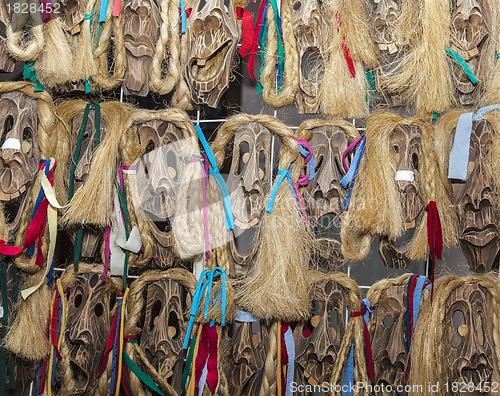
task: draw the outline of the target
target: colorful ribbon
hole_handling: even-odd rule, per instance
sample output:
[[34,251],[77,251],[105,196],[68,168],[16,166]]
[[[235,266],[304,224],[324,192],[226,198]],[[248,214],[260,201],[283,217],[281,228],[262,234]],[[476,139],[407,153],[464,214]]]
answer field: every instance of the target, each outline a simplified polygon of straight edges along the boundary
[[448,178],[464,180],[467,178],[467,169],[469,160],[470,144],[470,139],[472,131],[473,121],[479,121],[483,120],[484,115],[492,111],[500,109],[500,104],[496,104],[481,108],[475,113],[471,112],[461,114],[457,124],[453,146],[450,152],[449,163],[449,169]]
[[237,19],[242,21],[242,34],[241,45],[239,51],[240,55],[243,59],[252,48],[254,34],[253,23],[253,19],[252,15],[249,11],[242,7],[236,7],[236,11]]
[[354,341],[351,345],[350,351],[348,357],[346,364],[344,375],[344,381],[342,389],[342,396],[353,396],[354,392],[353,390],[354,388]]
[[35,64],[32,60],[32,62],[25,62],[24,66],[23,75],[23,79],[27,79],[31,81],[35,85],[34,92],[42,92],[44,91],[44,87],[40,82],[38,79],[36,73]]
[[295,139],[299,145],[299,152],[304,158],[304,164],[305,166],[309,164],[309,178],[305,175],[300,175],[298,180],[298,184],[303,186],[307,185],[309,181],[315,177],[315,163],[312,149],[307,141],[303,139]]
[[436,256],[440,261],[442,258],[443,240],[442,233],[442,229],[438,209],[435,201],[430,201],[426,208],[427,216],[427,220],[428,240],[430,248],[431,254],[431,263],[432,267],[431,272],[432,273],[431,280],[432,284],[431,293],[431,298],[433,297],[434,283],[435,261]]
[[347,154],[351,151],[356,147],[358,147],[360,143],[363,138],[361,135],[360,137],[356,139],[353,143],[351,143],[343,153],[342,158],[342,163],[345,170],[347,172],[349,171],[349,167],[347,166],[346,159]]
[[214,155],[209,145],[204,136],[200,126],[195,124],[195,129],[199,139],[201,143],[212,168],[209,172],[210,175],[213,175],[217,183],[222,194],[225,213],[226,219],[226,226],[229,231],[234,229],[233,215],[229,193],[225,182],[218,169]]
[[[343,35],[341,44],[344,55],[350,74],[352,78],[355,78],[356,74],[356,73],[352,58],[350,54],[350,51],[345,40],[345,38]],[[341,32],[340,31],[341,23],[341,19],[339,14],[337,12],[336,16],[337,24],[337,33]]]
[[371,305],[369,299],[363,299],[361,303],[361,310],[351,313],[351,317],[363,316],[363,327],[365,346],[365,353],[366,361],[368,376],[371,382],[375,384],[374,370],[374,366],[373,361],[370,341],[370,337],[367,325],[368,325],[369,318],[374,309]]
[[254,34],[252,44],[248,61],[247,68],[249,75],[252,80],[257,82],[255,75],[255,58],[259,44],[260,44],[264,26],[265,11],[267,7],[268,0],[261,0],[260,4],[257,18],[255,24]]
[[363,135],[361,141],[358,146],[350,168],[347,173],[341,181],[341,185],[345,188],[350,183],[347,195],[343,205],[343,210],[348,210],[349,205],[353,187],[355,182],[356,177],[359,167],[362,156],[365,148],[366,141],[366,137],[367,136]]

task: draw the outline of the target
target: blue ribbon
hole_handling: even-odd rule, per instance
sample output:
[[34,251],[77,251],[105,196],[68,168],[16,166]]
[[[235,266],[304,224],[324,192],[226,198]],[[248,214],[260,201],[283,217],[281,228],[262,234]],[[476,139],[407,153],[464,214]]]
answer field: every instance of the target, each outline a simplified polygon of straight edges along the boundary
[[228,230],[233,230],[234,226],[232,208],[229,194],[226,183],[221,175],[217,166],[215,158],[213,153],[208,143],[205,138],[203,133],[199,125],[195,125],[195,129],[199,139],[204,149],[208,159],[212,168],[209,172],[209,174],[214,176],[217,183],[221,191],[223,197],[223,201],[226,219],[226,225]]
[[[348,358],[346,364],[344,376],[344,385],[342,389],[342,396],[353,396],[354,380],[354,341],[351,346]],[[343,389],[347,386],[347,390]]]
[[267,213],[271,213],[275,198],[281,184],[288,173],[288,170],[278,170],[278,177],[273,187],[269,200],[266,210]]
[[[226,274],[221,267],[217,267],[212,271],[202,271],[194,294],[190,313],[190,317],[183,346],[183,349],[187,349],[189,344],[189,340],[195,320],[205,289],[207,289],[206,296],[206,300],[204,310],[204,318],[207,319],[209,303],[211,299],[211,295],[212,283],[214,276],[221,275],[221,288],[218,293],[215,300],[215,306],[220,298],[222,302],[221,312],[222,316],[221,325],[225,326],[225,314],[227,302],[226,283]],[[214,322],[212,318],[210,325],[212,327]]]
[[292,388],[291,384],[294,379],[294,374],[295,352],[295,344],[292,331],[290,326],[284,334],[284,339],[287,351],[288,357],[288,365],[286,379],[286,387],[285,396],[293,396]]
[[[314,155],[311,155],[311,157],[309,163],[309,170],[310,168],[309,177],[309,181],[311,181],[315,176],[315,166]],[[299,149],[299,153],[304,157],[306,157],[311,153],[308,151],[299,143],[298,145]]]
[[184,5],[183,0],[180,0],[181,19],[181,28],[182,34],[185,34],[186,32],[186,22],[187,16],[186,14]]
[[469,160],[470,138],[472,130],[473,121],[481,121],[486,113],[491,111],[500,109],[500,105],[498,104],[487,106],[482,108],[475,113],[471,112],[461,114],[458,121],[453,146],[450,153],[449,162],[449,169],[448,178],[464,180],[467,178],[467,168]]
[[50,288],[52,285],[55,281],[54,273],[55,261],[55,257],[53,257],[52,263],[48,273],[47,273],[46,277],[48,278],[47,284]]
[[[43,187],[40,187],[40,190],[38,194],[32,214],[32,221],[41,204],[45,195]],[[41,158],[40,163],[45,165],[44,172],[46,177],[48,178],[50,169],[50,160],[46,160],[42,159]],[[35,243],[29,247],[28,248],[25,253],[26,257],[30,258],[34,255],[35,251],[35,244],[37,243]]]
[[343,205],[343,210],[348,210],[348,208],[353,188],[360,163],[365,147],[366,141],[366,137],[364,134],[359,145],[356,150],[355,156],[354,156],[352,164],[347,173],[341,181],[341,185],[345,188],[350,183],[347,195]]
[[[410,305],[409,302],[411,297],[413,304],[413,330],[415,329],[418,319],[421,301],[421,296],[424,289],[430,289],[431,285],[429,284],[424,287],[425,282],[428,281],[428,278],[422,275],[412,275],[408,281],[407,290],[406,305],[408,310]],[[407,338],[408,350],[411,346],[410,331],[410,315],[408,312],[407,317]],[[412,281],[416,276],[417,278],[414,291],[413,296],[410,295],[410,288]]]
[[108,6],[108,0],[101,0],[100,14],[99,18],[99,22],[105,22],[106,20],[106,14]]

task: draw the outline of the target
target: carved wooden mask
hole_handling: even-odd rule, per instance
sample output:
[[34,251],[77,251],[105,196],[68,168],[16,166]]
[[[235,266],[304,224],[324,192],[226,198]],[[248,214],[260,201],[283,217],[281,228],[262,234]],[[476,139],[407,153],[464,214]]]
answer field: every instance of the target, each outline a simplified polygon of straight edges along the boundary
[[299,89],[296,94],[296,104],[299,113],[313,114],[318,112],[319,108],[318,94],[320,81],[325,67],[329,26],[328,22],[332,19],[327,17],[326,10],[323,6],[321,0],[295,0],[292,4],[291,16],[292,15],[293,32],[297,42],[297,48],[299,59]]
[[500,250],[499,219],[495,216],[494,205],[494,200],[499,198],[494,195],[495,187],[492,183],[491,174],[485,163],[485,159],[491,146],[496,131],[488,121],[484,120],[479,122],[474,121],[471,136],[467,179],[464,181],[452,179],[452,185],[454,200],[457,206],[460,219],[459,224],[459,245],[471,270],[480,273],[487,272],[499,268]]
[[[419,171],[419,161],[422,156],[422,144],[421,146],[422,132],[418,127],[413,126],[399,125],[390,133],[389,142],[394,152],[396,159],[396,171],[408,171],[413,172],[414,177],[414,181],[400,180],[395,181],[399,192],[403,215],[403,221],[407,230],[414,229],[419,221],[424,209],[424,201],[421,193]],[[391,268],[406,268],[410,259],[406,256],[406,246],[398,247],[386,237],[380,236],[379,250],[385,265]]]
[[76,34],[80,32],[80,23],[84,21],[86,3],[85,1],[69,0],[61,0],[58,2],[62,5],[60,7],[61,16],[60,14],[61,19],[64,29],[73,34]]
[[191,99],[196,104],[204,104],[212,107],[216,107],[222,95],[228,88],[232,62],[240,36],[236,15],[235,3],[231,0],[198,0],[193,3],[192,12],[188,20],[186,29],[188,37],[188,54],[183,73],[191,92]]
[[485,80],[488,76],[487,63],[490,61],[483,55],[484,49],[489,43],[491,31],[491,21],[490,8],[494,4],[488,4],[488,0],[452,0],[451,31],[450,37],[451,41],[450,47],[457,52],[462,57],[479,81],[475,85],[471,82],[456,62],[453,63],[452,72],[453,81],[455,88],[455,97],[458,105],[472,105],[478,101],[485,87]]
[[127,93],[140,96],[146,96],[149,91],[149,70],[155,50],[156,42],[159,36],[160,16],[158,6],[154,0],[129,0],[123,4],[124,28],[123,28],[127,62],[127,68],[124,77],[124,87]]
[[298,323],[294,329],[295,351],[295,380],[299,383],[307,383],[314,384],[330,381],[334,366],[344,335],[344,297],[341,289],[337,283],[332,281],[320,281],[313,286],[313,297],[312,316],[308,321]]
[[68,292],[68,306],[66,335],[69,347],[71,369],[75,383],[74,394],[80,395],[85,394],[93,394],[93,388],[95,383],[91,381],[97,377],[104,353],[107,339],[111,324],[111,311],[115,302],[115,296],[111,294],[106,285],[102,280],[102,275],[94,273],[79,273],[76,282]]
[[6,216],[6,221],[8,225],[9,235],[14,235],[20,224],[21,217],[30,195],[31,188],[39,166],[40,154],[37,139],[38,118],[37,111],[37,101],[32,99],[20,92],[10,92],[0,95],[0,133],[1,131],[0,147],[12,147],[0,149],[1,160],[0,169],[0,199],[3,203]]
[[139,342],[140,348],[144,351],[147,358],[159,375],[166,379],[180,394],[182,387],[181,380],[183,369],[183,361],[181,354],[189,317],[188,313],[191,303],[191,298],[187,290],[173,279],[162,279],[148,284],[146,292],[146,299],[143,330]]
[[234,237],[230,243],[231,253],[236,266],[236,272],[239,273],[239,266],[245,266],[251,262],[257,252],[258,246],[253,241],[257,231],[259,222],[265,210],[266,205],[265,198],[270,191],[271,185],[272,170],[270,164],[270,155],[272,135],[270,131],[262,125],[252,122],[238,129],[235,133],[232,154],[232,160],[227,181],[228,188],[232,195],[232,205],[234,220]]
[[447,356],[447,362],[451,372],[451,381],[466,384],[472,383],[478,388],[489,382],[493,369],[493,354],[492,350],[494,345],[491,332],[491,327],[486,322],[492,319],[491,307],[488,303],[485,288],[476,284],[465,284],[452,291],[447,300],[445,310],[445,330],[443,342],[443,356]]
[[350,143],[342,128],[331,126],[326,126],[315,129],[309,143],[314,154],[315,164],[315,176],[305,188],[304,198],[308,209],[309,221],[314,228],[319,245],[319,252],[322,260],[326,260],[328,268],[339,265],[342,258],[340,243],[340,216],[342,212],[342,205],[346,195],[345,190],[341,187],[340,182],[345,173],[342,163],[342,155]]
[[370,30],[372,38],[383,55],[387,53],[392,55],[397,53],[399,42],[394,26],[395,21],[401,14],[400,0],[372,0],[369,2],[370,6]]
[[174,215],[176,206],[176,194],[180,185],[180,177],[186,165],[186,160],[180,151],[179,141],[188,138],[182,130],[176,127],[171,123],[159,120],[155,120],[140,125],[138,129],[139,140],[146,153],[141,157],[141,166],[138,166],[137,176],[138,190],[145,218],[149,223],[151,232],[155,241],[153,253],[158,259],[154,263],[160,267],[172,266],[173,254],[171,248],[174,241],[170,219]]
[[[88,116],[78,158],[76,162],[74,185],[75,192],[85,183],[89,175],[92,157],[97,145],[96,129],[97,125],[94,110],[90,110]],[[84,225],[83,237],[81,251],[81,257],[89,259],[92,258],[98,260],[98,250],[102,237],[102,233],[94,227],[90,225]],[[83,121],[83,112],[75,116],[71,121],[70,155],[66,164],[67,176],[64,181],[67,189],[69,185],[69,174],[70,172],[79,131]],[[104,140],[106,132],[106,123],[104,117],[100,118],[100,134],[99,139],[101,143]],[[75,227],[67,231],[69,236],[74,243],[76,232]]]
[[371,343],[375,372],[375,380],[377,384],[391,385],[394,389],[399,385],[405,385],[408,356],[407,337],[407,308],[406,304],[407,290],[407,285],[402,285],[398,286],[390,286],[384,292],[385,295],[381,296],[376,308],[376,317],[375,328]]
[[264,320],[253,322],[241,322],[235,321],[223,327],[223,336],[221,339],[221,349],[225,356],[224,364],[223,368],[226,374],[228,380],[229,390],[229,394],[233,395],[248,396],[259,394],[264,373],[265,362],[269,347],[269,334]]

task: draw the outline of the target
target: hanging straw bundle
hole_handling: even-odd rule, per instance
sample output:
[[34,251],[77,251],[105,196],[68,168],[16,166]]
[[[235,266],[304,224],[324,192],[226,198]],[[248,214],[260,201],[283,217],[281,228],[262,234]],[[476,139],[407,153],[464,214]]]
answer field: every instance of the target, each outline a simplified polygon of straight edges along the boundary
[[[257,237],[253,242],[259,244],[256,260],[248,277],[243,280],[237,295],[239,304],[247,311],[262,318],[278,318],[291,321],[305,317],[309,309],[309,285],[306,278],[306,274],[314,239],[312,231],[303,219],[303,213],[299,210],[296,198],[292,194],[290,186],[286,178],[279,188],[270,214],[264,214]],[[218,166],[223,166],[226,147],[238,129],[252,122],[262,125],[278,136],[283,144],[280,154],[279,170],[288,170],[298,155],[298,145],[291,130],[274,117],[262,114],[253,116],[245,114],[239,114],[230,118],[219,128],[216,138],[211,146]],[[299,166],[294,165],[291,172],[291,180],[296,182],[300,174]],[[218,262],[224,268],[230,268],[230,263]],[[220,256],[221,260],[228,257],[227,253]]]
[[334,27],[330,29],[328,41],[330,47],[327,53],[326,67],[320,85],[321,112],[328,118],[354,118],[366,116],[368,112],[368,104],[366,99],[367,87],[363,63],[366,67],[376,67],[378,63],[377,55],[372,41],[369,32],[365,7],[361,0],[350,1],[344,0],[331,0],[325,3],[329,15],[332,15]]
[[[388,112],[381,112],[373,115],[367,120],[366,136],[367,142],[352,194],[348,212],[344,213],[342,221],[342,251],[345,257],[351,260],[362,260],[369,253],[371,237],[376,234],[385,235],[394,240],[403,234],[404,228],[402,209],[395,179],[397,167],[395,154],[390,145],[390,135],[397,126],[409,126],[419,128],[422,134],[422,156],[419,160],[419,184],[424,202],[436,201],[440,215],[443,232],[443,240],[446,247],[455,243],[453,220],[453,211],[448,204],[448,200],[442,183],[435,177],[438,168],[433,145],[433,128],[430,123],[418,117],[404,119],[394,113]],[[411,260],[425,259],[429,251],[427,235],[427,215],[425,211],[422,216],[412,239],[407,246],[407,251]]]

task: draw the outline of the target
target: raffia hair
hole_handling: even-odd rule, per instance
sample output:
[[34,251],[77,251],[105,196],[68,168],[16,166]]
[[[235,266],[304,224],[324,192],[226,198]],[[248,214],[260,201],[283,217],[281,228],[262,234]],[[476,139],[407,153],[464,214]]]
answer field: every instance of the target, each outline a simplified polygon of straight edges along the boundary
[[[419,117],[403,118],[392,112],[381,112],[373,114],[367,121],[366,134],[366,145],[352,194],[349,210],[344,215],[342,221],[342,250],[345,257],[352,260],[361,260],[369,253],[369,238],[376,234],[385,235],[392,239],[399,237],[403,232],[403,214],[395,180],[396,170],[396,158],[390,147],[390,133],[399,126],[417,127],[421,132],[422,157],[419,163],[420,188],[424,202],[436,201],[440,215],[445,246],[453,245],[454,239],[453,223],[447,222],[453,218],[453,210],[449,207],[447,196],[442,184],[435,180],[438,168],[433,143],[433,127],[429,122]],[[414,235],[407,248],[410,259],[421,259],[426,257],[428,250],[426,219],[427,214],[423,213]]]

